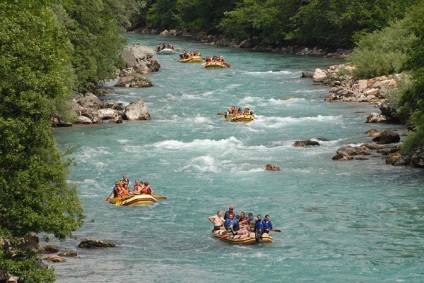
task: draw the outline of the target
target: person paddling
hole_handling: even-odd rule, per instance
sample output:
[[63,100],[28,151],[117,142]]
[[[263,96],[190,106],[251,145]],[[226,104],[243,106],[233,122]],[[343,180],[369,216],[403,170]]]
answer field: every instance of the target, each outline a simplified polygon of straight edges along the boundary
[[257,220],[255,222],[255,238],[257,243],[260,240],[258,239],[262,239],[262,235],[264,227],[264,223],[262,219],[260,214],[257,215]]
[[273,228],[272,221],[271,223],[270,216],[268,215],[266,215],[264,220],[263,221],[264,226],[262,235],[264,233],[270,234],[269,233]]

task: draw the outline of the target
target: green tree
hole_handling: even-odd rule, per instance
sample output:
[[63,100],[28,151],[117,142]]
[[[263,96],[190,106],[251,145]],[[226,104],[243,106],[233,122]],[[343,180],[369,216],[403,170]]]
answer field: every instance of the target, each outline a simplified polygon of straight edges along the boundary
[[174,27],[178,27],[179,25],[177,14],[176,3],[177,5],[177,0],[157,0],[152,2],[148,9],[147,20],[147,26],[151,28],[165,29]]
[[259,0],[245,0],[237,4],[234,10],[226,12],[225,17],[218,26],[222,29],[229,35],[234,37],[238,40],[254,38],[255,37],[266,43],[277,44],[281,44],[286,40],[291,40],[293,27],[290,19],[293,17],[300,7],[300,2],[296,0],[284,0],[286,1],[272,0],[261,1]]
[[307,45],[351,48],[354,43],[354,37],[356,33],[366,33],[381,29],[397,19],[403,18],[406,11],[416,0],[331,0],[324,1],[313,0],[303,1],[303,5],[292,19],[295,26],[294,34],[298,43]]
[[231,11],[239,0],[177,0],[176,6],[177,16],[179,27],[189,29],[197,32],[202,31],[209,33],[216,33],[218,25],[224,16],[225,12]]
[[411,153],[416,148],[424,146],[424,20],[423,16],[424,12],[424,4],[421,2],[411,8],[409,15],[408,13],[407,21],[409,30],[415,35],[415,39],[411,42],[408,54],[408,59],[405,67],[412,71],[412,81],[411,85],[401,96],[399,105],[399,109],[402,114],[410,117],[410,122],[416,130],[407,137],[404,143],[403,150],[407,153]]
[[60,239],[67,237],[82,224],[83,212],[75,187],[67,183],[67,168],[70,163],[64,163],[62,155],[58,149],[51,131],[50,116],[57,111],[56,105],[71,98],[74,75],[71,66],[71,56],[72,48],[66,34],[50,7],[50,1],[4,1],[0,2],[0,177],[0,238],[10,242],[15,252],[11,253],[0,247],[0,270],[21,276],[21,282],[53,282],[54,276],[52,269],[42,269],[36,264],[37,254],[23,250],[16,246],[18,239],[32,233],[44,232],[53,234]]
[[119,0],[94,0],[90,1],[80,0],[60,0],[55,7],[57,14],[62,25],[66,28],[68,37],[73,47],[72,65],[76,75],[75,89],[82,92],[89,91],[99,86],[102,80],[110,79],[116,77],[116,71],[121,62],[118,56],[125,44],[125,39],[122,33],[123,29],[119,25],[119,23],[125,22],[123,15],[116,15],[114,9],[119,6]]

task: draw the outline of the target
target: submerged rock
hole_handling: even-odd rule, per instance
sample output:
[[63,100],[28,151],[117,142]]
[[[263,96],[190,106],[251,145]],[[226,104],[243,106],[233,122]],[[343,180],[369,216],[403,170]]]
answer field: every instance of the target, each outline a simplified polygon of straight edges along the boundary
[[77,251],[73,250],[65,250],[62,252],[58,253],[59,256],[66,257],[77,257],[78,253],[77,255]]
[[268,171],[281,171],[281,168],[280,167],[275,165],[268,164],[265,166],[265,170]]
[[304,140],[302,141],[295,141],[295,144],[294,142],[293,146],[298,147],[316,146],[318,146],[321,144],[317,141],[308,140]]
[[55,256],[47,256],[43,258],[43,260],[47,261],[56,262],[54,263],[62,262],[66,262],[66,261],[63,257],[54,255]]
[[78,246],[80,248],[85,248],[89,249],[91,248],[110,247],[116,247],[116,244],[110,242],[99,240],[90,239],[86,239],[82,241],[81,241]]

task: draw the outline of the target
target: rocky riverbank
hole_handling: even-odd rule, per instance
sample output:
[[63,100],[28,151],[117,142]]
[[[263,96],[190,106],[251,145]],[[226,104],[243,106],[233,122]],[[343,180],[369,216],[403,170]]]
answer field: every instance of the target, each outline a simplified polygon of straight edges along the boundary
[[[72,113],[76,116],[72,123],[63,120],[58,117],[52,117],[52,122],[53,126],[65,127],[74,124],[98,124],[107,122],[112,123],[121,123],[125,120],[150,120],[151,118],[146,105],[143,100],[133,101],[127,105],[114,101],[100,99],[100,97],[104,97],[111,92],[113,92],[112,88],[99,90],[95,93],[81,93],[75,96],[72,102]],[[138,44],[133,44],[123,51],[122,58],[125,63],[125,67],[119,71],[118,79],[114,87],[140,88],[154,86],[151,82],[142,75],[159,71],[160,65],[157,59],[155,51],[149,47]]]
[[209,45],[228,47],[249,49],[253,51],[281,53],[301,55],[322,56],[336,58],[346,58],[347,56],[352,50],[342,49],[328,49],[315,47],[311,48],[303,46],[273,46],[262,42],[256,37],[236,42],[234,38],[230,38],[220,34],[211,35],[203,32],[195,33],[190,32],[187,30],[175,30],[175,29],[160,31],[153,29],[141,29],[141,30],[134,31],[138,33],[153,34],[158,34],[165,37],[175,36],[192,38]]
[[[324,70],[317,68],[313,73],[306,71],[302,73],[302,77],[312,79],[314,83],[319,83],[330,87],[329,93],[324,99],[329,102],[356,102],[361,103],[374,104],[380,112],[371,113],[366,117],[364,122],[371,123],[399,124],[403,121],[394,108],[390,106],[388,99],[389,94],[396,90],[403,75],[399,74],[391,75],[359,80],[355,80],[351,74],[354,67],[342,64],[331,66]],[[420,168],[424,168],[424,148],[417,148],[410,156],[402,155],[402,149],[401,134],[388,130],[379,131],[375,129],[370,129],[368,133],[374,143],[365,143],[356,147],[345,145],[338,149],[336,154],[332,160],[367,160],[371,156],[381,156],[385,159],[386,163],[396,166],[403,166],[408,165]]]

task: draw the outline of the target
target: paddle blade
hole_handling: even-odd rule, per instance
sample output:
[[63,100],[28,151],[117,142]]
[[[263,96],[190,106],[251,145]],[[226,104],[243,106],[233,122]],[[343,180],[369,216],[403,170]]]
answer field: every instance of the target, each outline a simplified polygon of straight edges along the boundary
[[109,197],[108,196],[105,200],[105,201],[109,201]]
[[224,116],[227,114],[224,112],[218,112],[217,115]]
[[272,229],[269,231],[277,232],[281,232],[281,230],[279,229]]
[[227,239],[230,235],[228,234],[220,238],[220,241],[223,241]]
[[156,199],[166,199],[167,197],[166,196],[158,195],[151,195]]

